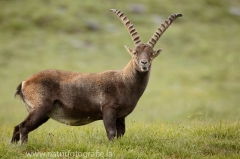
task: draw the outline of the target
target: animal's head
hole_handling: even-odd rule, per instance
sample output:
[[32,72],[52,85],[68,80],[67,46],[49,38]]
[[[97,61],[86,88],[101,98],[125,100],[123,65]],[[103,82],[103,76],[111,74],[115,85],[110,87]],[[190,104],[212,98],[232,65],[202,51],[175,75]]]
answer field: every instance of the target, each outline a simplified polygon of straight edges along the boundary
[[154,50],[154,46],[163,33],[171,24],[177,18],[182,16],[182,14],[173,14],[166,20],[164,24],[162,24],[147,43],[142,43],[138,34],[136,30],[133,26],[133,25],[127,17],[120,11],[116,9],[111,9],[110,11],[115,13],[120,19],[124,25],[127,29],[135,45],[135,47],[134,49],[128,48],[126,45],[125,47],[132,57],[133,62],[134,60],[135,68],[140,72],[146,72],[150,70],[151,64],[154,58],[158,56],[162,50],[163,49]]

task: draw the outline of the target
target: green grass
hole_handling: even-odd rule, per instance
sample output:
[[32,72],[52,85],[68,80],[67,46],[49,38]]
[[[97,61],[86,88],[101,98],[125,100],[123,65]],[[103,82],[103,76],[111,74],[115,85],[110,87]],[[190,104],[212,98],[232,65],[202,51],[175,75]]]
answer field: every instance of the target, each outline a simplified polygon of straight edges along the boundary
[[[240,58],[239,54],[240,46],[240,16],[234,15],[229,12],[229,7],[240,7],[239,0],[200,0],[196,2],[187,0],[177,1],[134,0],[130,2],[126,0],[118,1],[109,0],[95,1],[74,1],[68,2],[64,0],[38,0],[34,1],[2,0],[0,4],[0,127],[1,134],[0,139],[0,158],[25,158],[25,152],[62,152],[66,150],[82,152],[109,151],[113,152],[116,158],[135,158],[139,157],[146,158],[170,158],[237,158],[239,154],[240,78]],[[22,146],[9,144],[13,127],[18,124],[26,117],[27,113],[22,102],[13,98],[16,88],[19,83],[38,71],[51,68],[84,72],[97,72],[112,69],[122,69],[131,58],[122,45],[133,47],[133,43],[125,28],[116,16],[108,11],[112,8],[117,8],[124,12],[132,22],[139,33],[142,41],[147,42],[159,25],[153,22],[154,17],[159,16],[165,20],[172,13],[182,13],[183,17],[176,20],[163,35],[154,49],[163,48],[163,52],[153,63],[152,71],[148,87],[132,114],[127,117],[127,133],[122,139],[108,142],[102,123],[95,123],[81,127],[69,127],[50,121],[30,134],[29,144]],[[145,5],[145,13],[139,15],[130,12],[128,8],[133,3],[139,3]],[[92,18],[99,23],[100,27],[98,31],[89,30],[85,22]]]
[[240,151],[240,142],[239,122],[216,122],[213,124],[212,122],[194,121],[189,122],[175,122],[171,123],[165,122],[146,123],[136,122],[128,122],[127,134],[123,138],[110,142],[108,141],[102,124],[95,123],[85,127],[70,127],[62,125],[57,126],[55,125],[51,128],[40,128],[30,135],[30,140],[28,144],[22,146],[18,145],[10,145],[8,142],[12,129],[5,127],[1,128],[1,133],[3,130],[7,134],[0,134],[4,144],[1,147],[1,158],[7,158],[11,156],[25,158],[31,155],[35,158],[45,155],[46,158],[53,158],[57,156],[64,159],[71,154],[64,154],[70,151],[72,156],[78,157],[92,153],[92,158],[101,157],[99,153],[101,152],[103,157],[124,158],[238,158]]

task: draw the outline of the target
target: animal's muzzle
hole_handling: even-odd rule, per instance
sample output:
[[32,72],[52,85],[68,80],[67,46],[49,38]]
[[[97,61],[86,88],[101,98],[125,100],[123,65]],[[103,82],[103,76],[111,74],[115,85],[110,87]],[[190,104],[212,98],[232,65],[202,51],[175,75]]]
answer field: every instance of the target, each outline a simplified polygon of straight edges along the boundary
[[140,61],[141,66],[141,70],[145,72],[146,71],[148,71],[149,65],[149,64],[148,60],[144,60],[146,59]]

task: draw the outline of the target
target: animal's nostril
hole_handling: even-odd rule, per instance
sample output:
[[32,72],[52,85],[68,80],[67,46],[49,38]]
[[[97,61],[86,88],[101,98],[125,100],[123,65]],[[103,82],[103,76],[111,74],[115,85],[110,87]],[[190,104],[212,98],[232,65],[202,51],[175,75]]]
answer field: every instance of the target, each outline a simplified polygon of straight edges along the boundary
[[147,60],[141,60],[141,64],[146,65],[148,63]]

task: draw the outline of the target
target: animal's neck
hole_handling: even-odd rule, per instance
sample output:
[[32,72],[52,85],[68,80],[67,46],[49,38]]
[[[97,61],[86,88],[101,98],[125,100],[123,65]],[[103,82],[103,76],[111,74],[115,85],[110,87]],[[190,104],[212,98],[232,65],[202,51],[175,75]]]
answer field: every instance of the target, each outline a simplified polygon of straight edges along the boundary
[[149,70],[150,71],[143,73],[136,70],[134,65],[135,65],[133,60],[131,60],[122,71],[123,79],[128,85],[127,86],[127,87],[132,90],[130,91],[134,94],[136,94],[140,97],[143,93],[145,90],[148,83],[149,78],[151,69],[150,67]]

